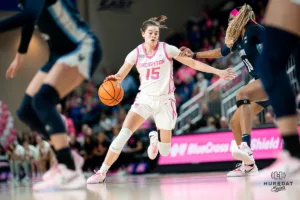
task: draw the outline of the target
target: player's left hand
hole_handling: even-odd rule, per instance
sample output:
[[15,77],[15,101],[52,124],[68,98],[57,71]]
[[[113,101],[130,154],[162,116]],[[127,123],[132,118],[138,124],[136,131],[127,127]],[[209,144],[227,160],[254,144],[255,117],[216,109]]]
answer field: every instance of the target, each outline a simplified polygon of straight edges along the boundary
[[16,56],[11,64],[7,70],[6,75],[6,79],[12,78],[16,77],[16,74],[18,70],[22,69],[22,67],[24,59],[24,55],[19,53],[17,53]]
[[121,76],[118,74],[114,74],[116,75],[109,75],[109,76],[105,78],[104,82],[111,80],[114,81],[118,82],[120,85],[121,81]]
[[183,46],[183,47],[180,48],[180,52],[181,51],[179,55],[180,56],[194,57],[193,56],[193,52],[188,48]]
[[229,68],[228,68],[225,70],[219,70],[219,73],[217,75],[221,78],[225,80],[231,80],[235,78],[236,76],[237,75],[233,72],[231,67]]

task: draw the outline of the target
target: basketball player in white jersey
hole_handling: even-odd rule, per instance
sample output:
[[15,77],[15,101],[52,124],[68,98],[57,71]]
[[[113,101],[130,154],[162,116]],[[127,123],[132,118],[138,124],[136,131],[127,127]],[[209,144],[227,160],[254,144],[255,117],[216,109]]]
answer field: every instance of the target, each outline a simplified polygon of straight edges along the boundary
[[121,83],[135,64],[140,75],[140,80],[141,84],[139,88],[140,91],[125,120],[119,134],[115,139],[110,146],[104,162],[99,171],[87,180],[87,184],[92,184],[104,182],[106,174],[110,167],[116,160],[121,152],[123,147],[131,136],[143,123],[148,117],[153,116],[158,132],[152,132],[149,134],[150,138],[150,145],[148,149],[148,155],[150,159],[155,159],[159,151],[162,156],[166,156],[170,153],[172,131],[175,125],[177,117],[175,99],[174,94],[175,88],[173,80],[173,65],[172,58],[196,70],[215,74],[224,79],[231,79],[236,76],[230,69],[226,70],[219,70],[211,67],[205,64],[188,57],[179,57],[180,50],[174,46],[169,45],[163,42],[159,42],[159,29],[166,27],[159,24],[167,18],[163,16],[152,18],[144,22],[141,29],[142,35],[146,41],[128,54],[123,65],[120,69],[117,74],[107,77],[105,81],[110,80],[115,80]]

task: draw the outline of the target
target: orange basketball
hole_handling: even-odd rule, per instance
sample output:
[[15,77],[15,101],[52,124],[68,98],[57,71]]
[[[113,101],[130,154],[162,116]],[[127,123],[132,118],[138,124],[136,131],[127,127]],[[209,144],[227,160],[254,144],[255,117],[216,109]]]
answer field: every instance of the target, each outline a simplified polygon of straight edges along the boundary
[[109,80],[110,81],[103,82],[101,86],[99,87],[98,92],[99,99],[100,99],[102,103],[108,106],[114,106],[120,103],[123,98],[124,94],[124,90],[123,90],[122,86],[115,81]]

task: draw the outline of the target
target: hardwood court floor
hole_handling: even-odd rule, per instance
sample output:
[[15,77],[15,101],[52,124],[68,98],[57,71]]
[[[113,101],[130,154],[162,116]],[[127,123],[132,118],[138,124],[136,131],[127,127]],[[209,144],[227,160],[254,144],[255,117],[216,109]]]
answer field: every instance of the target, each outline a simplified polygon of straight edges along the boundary
[[33,180],[26,183],[0,183],[0,200],[88,200],[195,200],[282,200],[300,200],[300,184],[294,184],[291,186],[286,186],[284,190],[276,192],[270,190],[273,186],[260,185],[256,186],[249,183],[247,178],[226,178],[226,173],[197,173],[193,174],[177,174],[126,176],[108,176],[104,184],[89,185],[85,188],[80,190],[42,193],[32,193],[31,188],[32,184],[38,180]]

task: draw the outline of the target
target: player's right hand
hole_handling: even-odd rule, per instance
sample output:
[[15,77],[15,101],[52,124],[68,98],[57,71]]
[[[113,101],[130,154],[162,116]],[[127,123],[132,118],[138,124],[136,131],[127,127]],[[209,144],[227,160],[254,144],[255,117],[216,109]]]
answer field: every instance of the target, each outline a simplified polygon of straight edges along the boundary
[[229,68],[228,68],[225,70],[219,70],[218,74],[217,75],[222,79],[227,80],[231,80],[235,78],[236,78],[236,74],[233,72],[231,67]]
[[193,52],[188,48],[183,46],[183,47],[180,48],[180,52],[181,51],[179,55],[180,56],[194,57],[193,56]]
[[109,81],[109,80],[116,81],[120,83],[121,81],[121,76],[118,74],[114,74],[116,75],[111,75],[105,78],[104,82]]
[[16,77],[17,71],[19,71],[22,67],[24,59],[24,54],[17,53],[13,61],[9,67],[6,72],[6,79],[12,78]]

